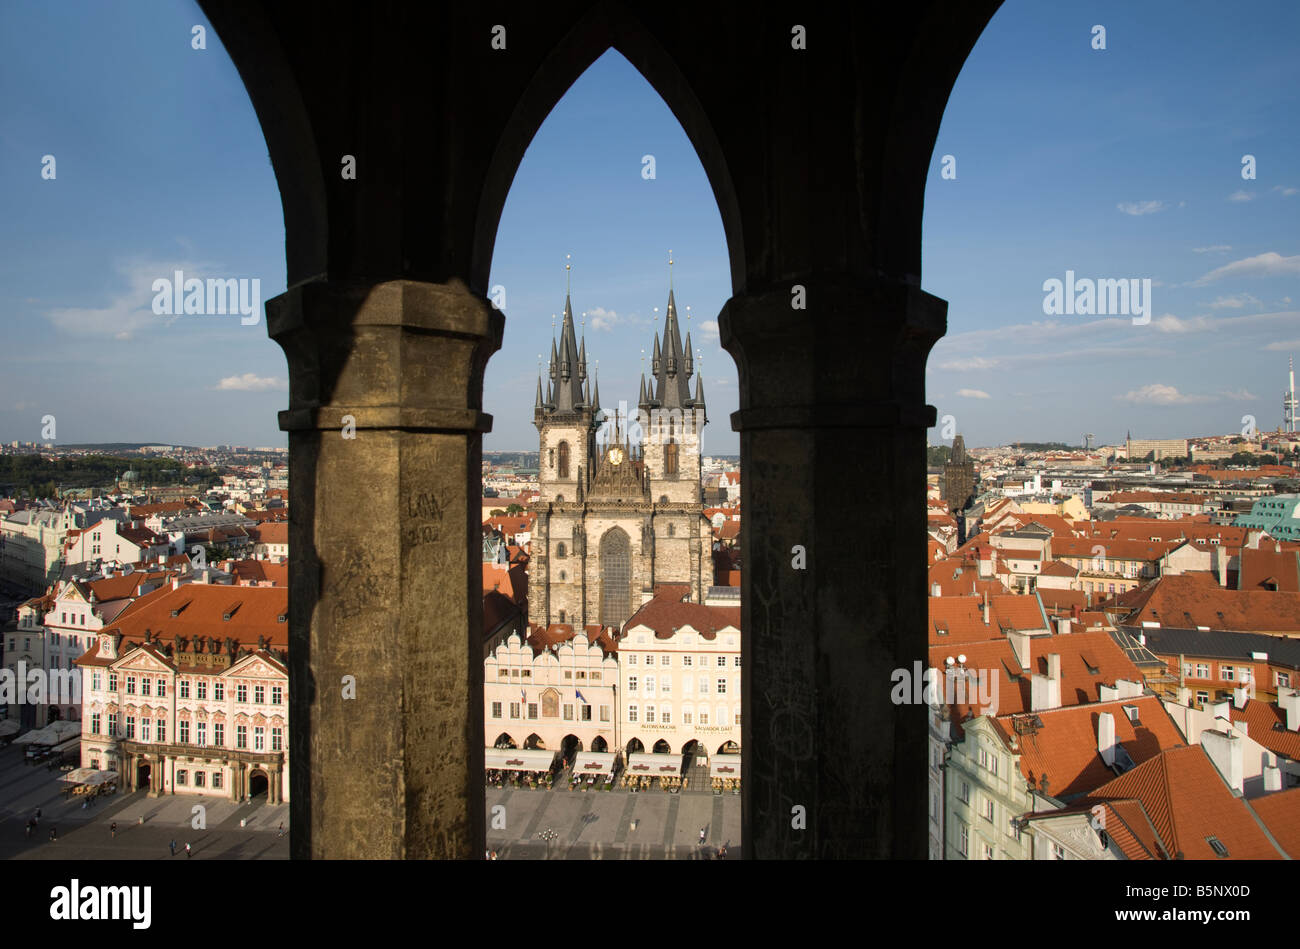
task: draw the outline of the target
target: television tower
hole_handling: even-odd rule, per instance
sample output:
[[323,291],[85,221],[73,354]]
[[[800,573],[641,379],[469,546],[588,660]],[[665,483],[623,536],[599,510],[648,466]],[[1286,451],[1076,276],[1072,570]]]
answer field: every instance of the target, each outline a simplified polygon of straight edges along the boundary
[[1282,431],[1293,434],[1297,432],[1298,413],[1297,408],[1297,400],[1295,384],[1294,362],[1293,357],[1289,360],[1289,388],[1284,394],[1282,420]]

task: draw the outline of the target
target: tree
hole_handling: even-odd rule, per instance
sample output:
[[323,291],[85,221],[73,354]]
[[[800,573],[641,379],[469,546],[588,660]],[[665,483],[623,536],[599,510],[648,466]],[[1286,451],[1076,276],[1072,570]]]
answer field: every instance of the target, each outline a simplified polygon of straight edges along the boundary
[[508,515],[520,514],[524,512],[524,508],[520,505],[516,503],[511,503],[506,509],[505,513]]
[[499,509],[492,509],[489,514],[490,517],[501,517],[506,516],[506,511]]

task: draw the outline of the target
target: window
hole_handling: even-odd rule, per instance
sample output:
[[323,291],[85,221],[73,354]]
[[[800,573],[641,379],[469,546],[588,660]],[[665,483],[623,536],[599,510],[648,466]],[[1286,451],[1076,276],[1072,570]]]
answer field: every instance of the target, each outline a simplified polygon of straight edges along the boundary
[[1195,666],[1196,672],[1195,678],[1202,679],[1209,679],[1210,675],[1210,667],[1208,663],[1199,663]]
[[699,691],[701,695],[709,693],[708,678],[705,676],[700,676],[699,681]]
[[126,694],[131,695],[136,694],[136,677],[133,675],[127,675],[125,680],[126,684]]
[[205,722],[196,722],[196,744],[199,746],[206,746],[207,730],[207,726]]
[[628,680],[628,692],[634,692],[638,691],[638,676],[630,676]]
[[187,679],[179,679],[179,698],[184,699],[190,698],[190,681]]
[[161,743],[166,741],[167,728],[165,720],[159,719],[157,722],[157,741]]
[[666,695],[671,693],[672,690],[671,686],[672,684],[670,676],[664,676],[660,684],[660,689],[661,693]]
[[725,694],[727,691],[727,678],[719,677],[716,681],[716,690],[717,694]]
[[664,724],[672,724],[672,717],[671,706],[663,706],[660,711],[661,722]]
[[1063,847],[1057,842],[1053,841],[1051,844],[1052,859],[1057,860],[1066,860],[1066,853]]
[[959,825],[958,846],[959,853],[964,856],[968,855],[969,837],[969,833],[968,828],[964,825]]
[[189,743],[189,722],[184,720],[183,720],[178,723],[178,739],[180,743]]
[[709,711],[707,707],[699,709],[699,724],[706,727],[709,723]]
[[100,734],[101,722],[101,713],[92,713],[91,720],[91,728],[90,730],[91,734]]
[[647,705],[645,711],[645,719],[646,723],[654,723],[656,720],[656,710],[654,705]]
[[581,721],[591,721],[591,706],[587,704],[581,705]]
[[566,680],[570,680],[573,678],[573,674],[572,670],[564,670],[563,678]]
[[638,723],[638,707],[634,705],[629,705],[627,708],[627,717],[629,723]]
[[[579,670],[576,677],[580,680],[586,678],[586,672],[583,670]],[[528,674],[526,670],[526,675]]]
[[186,786],[188,783],[188,771],[184,769],[181,769],[176,771],[175,783],[179,786]]
[[118,713],[110,713],[108,717],[108,723],[109,729],[107,734],[111,737],[117,737],[119,733],[118,723],[119,723]]
[[238,684],[236,687],[236,701],[239,703],[247,703],[247,684]]
[[688,709],[684,709],[682,716],[682,720],[683,724],[688,725],[692,724],[693,718],[693,712]]
[[568,441],[561,441],[558,447],[558,456],[559,454],[557,476],[560,479],[569,479],[570,449]]
[[92,672],[92,690],[99,691],[102,687],[102,678],[100,672]]
[[498,701],[499,702],[493,702],[491,706],[491,714],[493,718],[502,718],[502,703]]
[[998,772],[998,760],[997,756],[986,749],[980,749],[980,765],[992,774],[996,776]]
[[212,781],[211,785],[213,789],[221,789],[223,786],[223,774],[219,771],[212,772]]
[[663,654],[660,659],[660,665],[666,667],[671,665],[671,656],[668,654]]
[[272,751],[282,751],[282,741],[283,743],[282,729],[278,727],[274,727],[271,731],[272,745]]
[[610,706],[606,705],[600,705],[600,721],[605,722],[609,722],[610,718]]
[[990,798],[986,798],[984,802],[983,815],[985,820],[986,820],[993,824],[995,817],[995,806],[994,801]]
[[141,679],[140,686],[142,696],[151,696],[152,679],[146,677]]
[[627,662],[629,666],[637,666],[637,654],[629,654],[627,658]]
[[265,750],[265,728],[260,726],[254,726],[254,750],[259,752]]
[[214,701],[224,701],[224,694],[225,690],[223,682],[218,681],[213,683],[213,697]]
[[508,679],[510,676],[510,669],[500,669],[498,673],[498,678],[504,678]]
[[1289,673],[1275,672],[1276,686],[1290,688],[1290,677]]
[[254,685],[254,704],[265,704],[265,685]]
[[961,802],[969,804],[970,800],[970,785],[968,781],[962,780],[958,792],[958,798]]
[[195,683],[195,695],[198,700],[207,700],[207,681],[199,678]]
[[995,855],[994,848],[990,845],[984,843],[984,860],[995,860]]
[[655,677],[651,675],[646,675],[644,681],[643,689],[645,693],[653,695],[655,692]]
[[1020,821],[1015,817],[1010,817],[1007,832],[1009,837],[1010,836],[1014,837],[1019,843],[1021,834]]
[[239,724],[236,727],[236,749],[247,749],[247,726]]
[[716,665],[721,668],[726,666],[726,657],[722,655],[718,655],[716,658]]
[[271,686],[271,704],[276,705],[281,705],[283,702],[283,690],[282,686],[276,685]]
[[125,719],[125,737],[128,739],[135,739],[135,720],[134,716],[127,715]]
[[737,727],[741,725],[741,712],[738,707],[734,715],[734,723]]
[[573,720],[574,712],[574,707],[573,703],[563,704],[563,716],[564,720]]
[[1205,690],[1198,690],[1196,694],[1196,700],[1198,704],[1203,705],[1209,702],[1209,692]]
[[735,655],[733,658],[733,667],[737,668],[741,667],[742,663],[741,661],[742,657],[739,655]]
[[520,717],[521,703],[517,702],[510,702],[510,719],[519,719]]
[[194,787],[205,787],[205,779],[206,773],[201,771],[196,771],[194,775]]
[[592,671],[589,676],[590,680],[597,681],[601,680],[601,672],[597,671]]
[[528,703],[527,706],[528,716],[527,714],[528,719],[533,720],[538,719],[538,707],[537,703]]
[[689,655],[684,655],[682,658],[682,665],[687,668],[692,667],[693,663],[693,657]]
[[567,554],[566,545],[562,542],[557,544],[555,557],[558,559],[564,559]]
[[1235,677],[1235,670],[1233,666],[1224,664],[1220,666],[1220,673],[1222,681],[1234,681]]
[[213,728],[213,742],[216,747],[225,747],[224,728],[224,723],[214,723]]

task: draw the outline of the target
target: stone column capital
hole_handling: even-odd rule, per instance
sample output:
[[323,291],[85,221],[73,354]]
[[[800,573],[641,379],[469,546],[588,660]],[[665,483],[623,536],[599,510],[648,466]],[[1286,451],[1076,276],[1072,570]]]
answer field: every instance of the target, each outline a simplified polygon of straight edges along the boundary
[[924,404],[924,367],[931,347],[946,331],[946,302],[901,279],[812,274],[791,279],[779,286],[734,296],[724,306],[719,317],[721,344],[736,358],[740,379],[740,410],[731,416],[734,430],[892,427],[923,428],[935,425],[936,409]]
[[482,378],[488,357],[501,346],[505,318],[486,298],[473,293],[458,281],[438,285],[408,279],[373,283],[317,281],[297,285],[267,302],[269,335],[283,348],[289,365],[290,407],[279,416],[284,431],[342,430],[347,416],[355,430],[369,429],[479,433],[491,429],[491,417],[481,411]]

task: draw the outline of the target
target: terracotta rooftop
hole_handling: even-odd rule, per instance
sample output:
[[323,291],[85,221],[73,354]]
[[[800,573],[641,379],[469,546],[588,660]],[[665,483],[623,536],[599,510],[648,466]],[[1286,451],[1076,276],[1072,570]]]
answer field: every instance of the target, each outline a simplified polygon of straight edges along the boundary
[[1148,621],[1184,627],[1206,626],[1212,629],[1251,632],[1300,634],[1300,593],[1276,592],[1257,590],[1227,590],[1209,585],[1202,580],[1180,576],[1164,576],[1148,589],[1125,621],[1136,626]]
[[639,609],[623,626],[624,635],[636,626],[645,626],[654,631],[656,639],[669,639],[683,626],[688,626],[701,633],[707,641],[715,639],[718,630],[730,626],[739,630],[741,625],[741,607],[706,606],[702,604],[686,602],[684,598],[689,592],[689,585],[664,584],[656,588],[654,597]]
[[1282,848],[1293,860],[1300,859],[1300,786],[1249,800],[1248,803],[1273,837]]
[[1246,722],[1248,737],[1276,754],[1296,762],[1300,762],[1300,732],[1290,731],[1286,728],[1287,722],[1286,713],[1277,705],[1250,698],[1243,708],[1229,707],[1230,720],[1234,723]]

